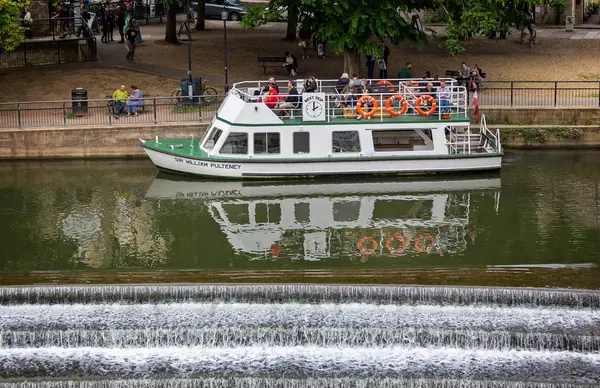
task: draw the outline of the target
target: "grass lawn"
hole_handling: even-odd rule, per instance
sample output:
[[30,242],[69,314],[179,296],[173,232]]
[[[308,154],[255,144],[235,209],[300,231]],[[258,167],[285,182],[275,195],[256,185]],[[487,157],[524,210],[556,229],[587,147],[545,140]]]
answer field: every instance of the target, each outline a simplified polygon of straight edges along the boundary
[[0,71],[0,85],[2,85],[2,93],[0,93],[0,102],[47,100],[63,100],[71,98],[71,90],[78,87],[87,89],[89,99],[103,98],[107,95],[111,95],[124,82],[129,90],[131,84],[135,84],[145,93],[155,96],[170,96],[172,91],[180,86],[178,80],[162,76],[153,75],[122,69],[97,66],[85,66],[79,67],[69,66],[63,68],[57,67],[50,70],[32,67],[17,69],[9,69]]

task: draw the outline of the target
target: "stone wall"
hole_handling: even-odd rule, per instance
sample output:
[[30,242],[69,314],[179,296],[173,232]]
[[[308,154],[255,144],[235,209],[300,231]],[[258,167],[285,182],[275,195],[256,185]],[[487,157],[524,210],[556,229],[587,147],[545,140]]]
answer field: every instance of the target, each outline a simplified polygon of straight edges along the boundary
[[[494,109],[482,108],[481,113],[485,114],[488,124],[513,124],[518,125],[535,124],[558,125],[600,125],[600,108],[571,108],[567,109],[553,108],[542,109],[538,108],[526,108]],[[478,121],[474,119],[474,122]]]
[[110,126],[89,128],[24,129],[6,130],[0,130],[0,159],[71,158],[122,157],[140,157],[146,154],[140,146],[140,139],[150,139],[168,137],[200,137],[206,129],[207,124],[185,123],[185,124],[127,126],[119,127]]
[[528,127],[527,126],[509,128],[505,127],[500,129],[501,137],[504,148],[511,148],[522,149],[533,148],[538,149],[567,148],[571,149],[586,148],[600,148],[600,127],[589,127],[571,126],[567,127],[537,126]]

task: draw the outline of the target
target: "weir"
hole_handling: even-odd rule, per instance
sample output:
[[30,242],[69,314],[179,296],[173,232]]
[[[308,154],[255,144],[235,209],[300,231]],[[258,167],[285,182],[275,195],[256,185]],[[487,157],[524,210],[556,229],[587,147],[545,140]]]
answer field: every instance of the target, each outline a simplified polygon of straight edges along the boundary
[[177,388],[348,387],[365,388],[394,387],[569,388],[600,382],[600,292],[590,291],[514,288],[281,284],[277,285],[211,284],[148,285],[1,287],[0,293],[0,388]]
[[339,303],[348,303],[360,300],[367,303],[402,304],[443,304],[458,305],[481,304],[503,306],[523,306],[527,307],[548,306],[583,308],[600,308],[600,292],[579,290],[553,290],[525,288],[446,287],[406,286],[348,285],[277,284],[247,285],[239,284],[215,285],[201,284],[199,285],[133,285],[0,287],[0,304],[45,303],[49,304],[82,303],[105,303],[109,302],[130,303],[166,303],[196,301],[216,301],[266,303],[281,303],[286,301],[312,303],[330,302]]

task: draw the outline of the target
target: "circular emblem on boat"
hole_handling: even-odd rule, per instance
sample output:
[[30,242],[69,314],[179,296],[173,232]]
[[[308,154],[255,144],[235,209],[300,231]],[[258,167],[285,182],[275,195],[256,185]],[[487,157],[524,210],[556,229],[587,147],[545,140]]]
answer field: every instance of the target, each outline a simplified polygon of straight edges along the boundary
[[302,98],[303,118],[304,121],[324,121],[326,118],[326,107],[325,103],[326,99],[324,93],[305,93]]

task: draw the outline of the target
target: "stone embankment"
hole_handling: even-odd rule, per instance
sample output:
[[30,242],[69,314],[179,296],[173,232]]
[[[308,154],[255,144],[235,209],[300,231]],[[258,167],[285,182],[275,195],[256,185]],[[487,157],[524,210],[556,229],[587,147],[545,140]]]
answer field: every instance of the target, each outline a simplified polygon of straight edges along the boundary
[[[208,127],[207,123],[186,123],[145,124],[120,126],[92,126],[76,128],[48,128],[8,129],[0,130],[0,159],[96,158],[131,157],[144,157],[145,153],[140,146],[140,139],[191,137],[200,137]],[[555,108],[542,109],[520,108],[486,109],[481,110],[486,116],[489,129],[500,129],[504,148],[600,148],[600,108],[559,109]],[[479,121],[474,119],[473,127],[476,131]]]

